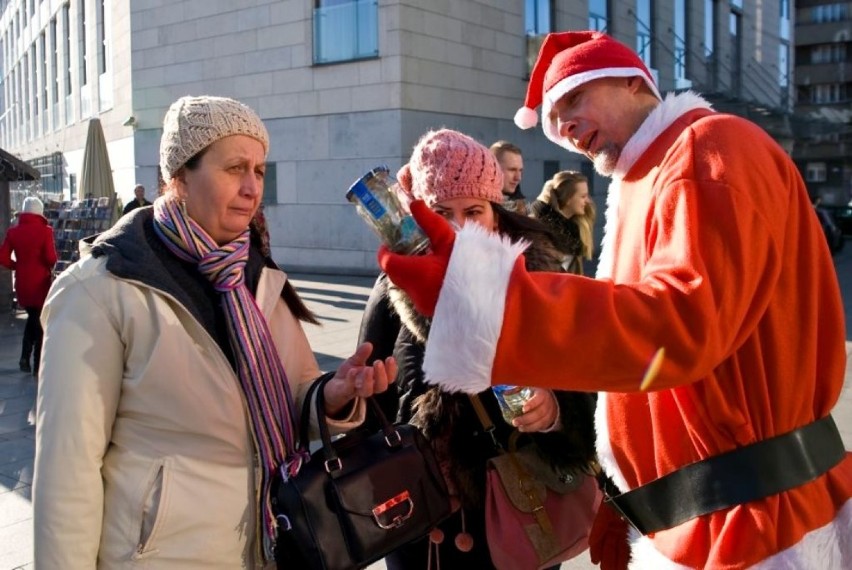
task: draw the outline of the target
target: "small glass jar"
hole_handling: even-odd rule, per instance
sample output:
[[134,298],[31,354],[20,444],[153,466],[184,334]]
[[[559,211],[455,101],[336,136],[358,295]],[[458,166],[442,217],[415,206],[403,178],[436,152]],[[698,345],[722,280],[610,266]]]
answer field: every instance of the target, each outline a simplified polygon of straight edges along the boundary
[[496,385],[491,388],[498,402],[502,414],[505,421],[511,425],[513,419],[523,414],[523,405],[533,396],[533,389],[529,387],[508,385]]
[[393,188],[393,183],[387,166],[378,166],[365,174],[351,185],[346,194],[346,199],[356,205],[356,211],[368,224],[391,251],[410,255],[424,251],[429,245],[428,239],[409,212],[403,206]]

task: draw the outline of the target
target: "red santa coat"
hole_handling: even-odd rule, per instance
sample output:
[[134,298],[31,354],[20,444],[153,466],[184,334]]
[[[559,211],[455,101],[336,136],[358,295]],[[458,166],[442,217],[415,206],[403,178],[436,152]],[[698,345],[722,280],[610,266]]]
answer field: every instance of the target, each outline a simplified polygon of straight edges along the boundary
[[[10,228],[0,248],[0,265],[15,271],[15,288],[18,304],[23,307],[36,308],[42,307],[51,284],[51,272],[58,259],[54,244],[53,232],[46,219],[41,215],[30,213],[22,213],[16,226]],[[11,259],[14,251],[15,259]]]
[[[665,100],[623,150],[611,188],[601,265],[604,279],[525,272],[517,259],[523,245],[507,243],[468,226],[458,234],[434,316],[424,366],[428,381],[475,393],[489,384],[525,384],[563,389],[602,391],[597,415],[598,449],[603,467],[623,492],[649,482],[685,465],[801,427],[829,414],[841,392],[845,369],[843,309],[834,267],[799,173],[784,151],[756,126],[740,118],[712,113],[698,96],[687,94]],[[785,493],[703,516],[668,530],[632,540],[632,557],[636,568],[850,568],[852,560],[852,453],[820,478]],[[667,356],[648,393],[638,389],[651,357],[662,346]]]

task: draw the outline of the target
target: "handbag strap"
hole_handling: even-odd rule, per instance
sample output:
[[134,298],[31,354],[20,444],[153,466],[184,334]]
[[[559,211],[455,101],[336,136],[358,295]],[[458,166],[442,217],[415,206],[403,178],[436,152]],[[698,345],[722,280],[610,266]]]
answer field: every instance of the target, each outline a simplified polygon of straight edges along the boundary
[[[309,387],[304,397],[302,404],[300,416],[300,425],[298,447],[301,450],[308,450],[309,444],[309,433],[311,409],[311,401],[315,392],[329,380],[334,376],[334,372],[326,372],[313,381]],[[324,417],[324,414],[317,417]]]
[[[324,388],[325,384],[332,380],[336,373],[332,371],[324,374],[312,383],[307,392],[302,407],[302,415],[300,419],[300,425],[299,444],[300,448],[307,449],[309,440],[310,406],[312,395],[316,392],[315,404],[314,408],[325,457],[325,467],[328,472],[332,473],[340,469],[341,465],[338,454],[332,443],[327,417],[325,413],[325,399]],[[378,419],[385,437],[386,444],[390,447],[397,447],[403,444],[402,437],[391,422],[386,417],[377,401],[372,396],[365,399],[369,411]]]
[[545,536],[553,537],[554,531],[551,520],[543,506],[542,502],[535,491],[532,483],[535,478],[521,463],[516,456],[517,442],[522,434],[516,429],[512,431],[508,443],[508,452],[497,442],[494,424],[487,412],[478,394],[470,394],[469,398],[478,418],[486,432],[490,434],[495,446],[500,454],[508,457],[519,479],[515,482],[503,481],[502,474],[498,470],[498,475],[504,486],[508,484],[517,486],[533,507],[532,514]]
[[482,426],[484,431],[490,435],[494,447],[501,453],[505,450],[496,438],[496,429],[494,424],[486,410],[478,394],[469,394],[469,399],[474,410]]

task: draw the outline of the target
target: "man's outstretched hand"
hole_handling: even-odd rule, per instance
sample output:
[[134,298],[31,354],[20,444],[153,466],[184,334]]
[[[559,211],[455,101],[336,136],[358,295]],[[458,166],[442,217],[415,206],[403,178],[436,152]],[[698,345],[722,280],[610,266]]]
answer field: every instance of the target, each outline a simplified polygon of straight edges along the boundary
[[430,210],[422,200],[415,200],[410,207],[413,217],[429,238],[431,247],[427,254],[410,256],[394,253],[381,244],[378,253],[378,265],[388,276],[392,282],[407,293],[420,313],[429,317],[433,316],[455,241],[455,231],[444,218]]

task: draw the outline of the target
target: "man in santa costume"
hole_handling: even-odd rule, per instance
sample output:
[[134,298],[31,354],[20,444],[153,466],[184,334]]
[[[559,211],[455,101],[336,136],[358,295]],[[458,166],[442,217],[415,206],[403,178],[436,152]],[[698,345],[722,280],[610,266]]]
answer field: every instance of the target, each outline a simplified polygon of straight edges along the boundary
[[691,92],[662,98],[648,69],[630,49],[601,32],[566,32],[547,35],[531,76],[524,107],[516,116],[517,125],[530,129],[537,121],[534,109],[540,105],[544,133],[551,141],[591,159],[600,173],[611,177],[598,278],[526,272],[521,258],[524,247],[486,234],[470,223],[457,233],[441,218],[416,201],[411,210],[432,241],[431,254],[411,257],[380,250],[379,264],[433,322],[424,362],[427,380],[447,388],[476,393],[491,384],[523,384],[559,389],[600,391],[596,421],[598,451],[610,498],[600,510],[591,541],[592,559],[607,568],[627,567],[636,568],[753,568],[852,569],[852,454],[846,452],[830,414],[841,392],[845,372],[844,317],[835,269],[800,175],[784,150],[757,126],[741,118],[714,112],[705,100]]

